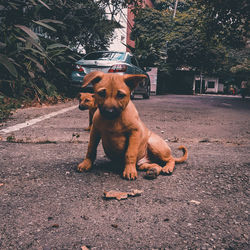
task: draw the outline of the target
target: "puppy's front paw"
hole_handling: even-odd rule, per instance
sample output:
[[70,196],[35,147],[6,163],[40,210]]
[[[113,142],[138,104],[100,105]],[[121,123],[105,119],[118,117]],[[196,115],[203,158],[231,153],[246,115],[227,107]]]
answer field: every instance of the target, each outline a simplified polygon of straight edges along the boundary
[[87,159],[86,159],[81,163],[79,164],[77,168],[79,172],[87,171],[91,169],[92,165],[91,161]]
[[88,126],[90,127],[84,128],[84,131],[90,131],[91,127],[92,126]]
[[137,177],[137,172],[136,167],[131,165],[127,165],[125,168],[124,172],[123,173],[123,178],[130,180],[135,180]]

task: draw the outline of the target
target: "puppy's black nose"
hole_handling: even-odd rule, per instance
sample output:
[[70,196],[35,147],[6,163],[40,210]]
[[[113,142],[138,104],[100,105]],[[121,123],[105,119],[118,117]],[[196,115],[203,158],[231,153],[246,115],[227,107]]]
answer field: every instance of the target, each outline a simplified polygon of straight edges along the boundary
[[80,105],[77,107],[81,110],[86,110],[87,108],[81,105]]
[[109,120],[117,118],[120,114],[121,110],[120,112],[120,109],[116,108],[100,108],[100,112],[103,117],[107,119],[111,119]]

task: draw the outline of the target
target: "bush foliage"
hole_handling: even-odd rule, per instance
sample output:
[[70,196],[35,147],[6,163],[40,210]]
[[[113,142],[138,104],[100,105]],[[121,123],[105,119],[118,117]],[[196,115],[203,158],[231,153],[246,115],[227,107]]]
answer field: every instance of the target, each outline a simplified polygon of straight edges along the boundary
[[[71,64],[80,58],[77,52],[80,47],[87,52],[100,49],[104,49],[109,45],[114,29],[119,26],[112,18],[108,18],[105,11],[111,2],[103,0],[98,1],[90,0],[69,0],[65,1],[49,0],[0,0],[0,78],[1,116],[4,117],[3,113],[8,114],[9,103],[16,99],[21,100],[35,100],[39,102],[54,100],[63,94],[68,94],[69,75],[71,71]],[[133,0],[116,0],[118,1],[111,1],[124,6],[129,3],[133,3]],[[112,8],[112,14],[119,11],[118,4],[116,8]]]
[[221,77],[229,77],[249,78],[250,67],[249,58],[249,1],[245,0],[240,1],[236,0],[179,0],[176,15],[174,15],[175,0],[155,0],[155,9],[148,8],[136,10],[135,23],[131,35],[136,45],[134,52],[140,59],[142,64],[157,67],[162,71],[170,75],[176,68],[189,68],[199,73],[200,72],[207,74],[215,74]]

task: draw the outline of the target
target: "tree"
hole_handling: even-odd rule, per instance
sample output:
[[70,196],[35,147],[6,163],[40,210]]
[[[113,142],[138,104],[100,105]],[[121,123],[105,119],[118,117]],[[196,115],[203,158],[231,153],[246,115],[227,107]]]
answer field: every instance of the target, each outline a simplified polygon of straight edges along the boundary
[[161,12],[157,10],[149,8],[144,8],[137,11],[135,19],[135,24],[132,31],[131,35],[131,39],[135,41],[135,47],[134,52],[138,57],[142,65],[147,66],[152,66],[152,63],[157,63],[157,59],[160,59],[160,63],[164,60],[165,56],[165,52],[161,49],[165,47],[167,41],[165,36],[170,28],[167,24],[171,24],[171,19],[167,13]]
[[195,70],[212,72],[216,69],[223,59],[224,53],[224,49],[222,45],[217,42],[216,38],[208,38],[207,34],[204,31],[204,20],[203,13],[204,9],[198,9],[194,4],[189,1],[180,1],[181,7],[181,11],[178,11],[175,18],[173,18],[173,10],[169,2],[164,1],[164,9],[162,9],[162,2],[159,2],[160,7],[157,5],[158,10],[150,9],[143,9],[138,11],[135,20],[135,25],[132,34],[132,38],[136,40],[136,47],[137,53],[147,63],[153,63],[162,70],[171,72],[173,70],[179,67],[190,67]]
[[198,4],[198,7],[202,7],[205,8],[206,16],[206,22],[207,32],[213,35],[217,35],[220,40],[225,44],[233,48],[244,47],[244,42],[245,38],[249,37],[249,5],[249,1],[245,0],[237,1],[239,0],[196,0]]
[[[72,49],[77,50],[80,48],[84,49],[87,52],[99,49],[105,49],[109,45],[114,29],[119,26],[115,21],[107,19],[105,9],[100,6],[96,1],[90,0],[85,1],[79,0],[73,1],[65,1],[60,4],[53,4],[53,17],[55,20],[59,20],[64,24],[59,26],[56,33],[50,32],[50,37],[54,39],[60,40],[64,44],[69,45]],[[44,18],[50,18],[51,14],[47,10],[43,14]]]
[[[199,72],[222,75],[237,71],[246,72],[249,65],[249,58],[243,43],[246,33],[246,10],[241,6],[231,14],[228,20],[221,13],[228,13],[229,10],[225,11],[223,7],[215,13],[213,8],[208,6],[210,2],[216,3],[216,1],[207,1],[197,0],[197,2],[188,0],[178,1],[178,6],[175,18],[173,18],[173,14],[175,1],[167,0],[155,0],[156,9],[141,9],[136,12],[135,25],[132,33],[132,37],[136,42],[135,52],[141,59],[144,64],[148,66],[157,66],[161,70],[170,73],[177,68],[187,67]],[[234,21],[229,22],[231,16],[235,17]],[[235,14],[241,11],[240,18]],[[242,6],[246,7],[246,0]],[[246,54],[242,53],[243,48]],[[220,15],[216,15],[220,10]],[[204,2],[209,3],[206,6]],[[232,4],[231,10],[234,8]]]
[[250,67],[249,54],[250,54],[249,47],[249,9],[250,11],[249,1],[245,0],[240,1],[236,0],[197,0],[198,6],[205,6],[206,11],[207,15],[206,24],[206,32],[213,36],[217,36],[218,40],[226,46],[228,52],[226,55],[226,65],[224,62],[224,70],[227,74],[232,73],[236,77],[240,78],[245,79],[249,78]]

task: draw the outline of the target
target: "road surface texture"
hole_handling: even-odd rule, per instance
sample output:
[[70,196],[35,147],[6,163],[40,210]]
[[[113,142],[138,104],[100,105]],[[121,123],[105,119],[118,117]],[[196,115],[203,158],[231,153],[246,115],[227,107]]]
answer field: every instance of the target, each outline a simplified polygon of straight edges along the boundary
[[[0,167],[0,249],[80,249],[84,246],[93,249],[249,249],[249,177],[250,155],[250,99],[243,100],[238,97],[206,96],[188,96],[167,95],[163,96],[153,96],[148,100],[137,99],[133,101],[137,107],[142,121],[153,131],[167,140],[175,156],[182,155],[176,148],[180,145],[185,145],[189,151],[189,158],[186,163],[177,165],[174,173],[170,176],[160,175],[157,179],[149,180],[144,178],[145,172],[139,172],[137,181],[128,181],[121,178],[121,167],[105,158],[102,147],[98,147],[97,161],[92,171],[85,173],[77,173],[76,166],[82,161],[87,149],[89,133],[82,129],[88,125],[88,112],[78,110],[76,101],[38,108],[31,108],[19,110],[5,123],[0,128]],[[142,196],[132,197],[119,201],[115,199],[107,200],[103,198],[103,192],[113,190],[126,192],[134,189],[143,190]],[[30,120],[73,106],[71,110],[37,122],[32,125],[10,132],[6,129],[21,123],[29,124]]]

